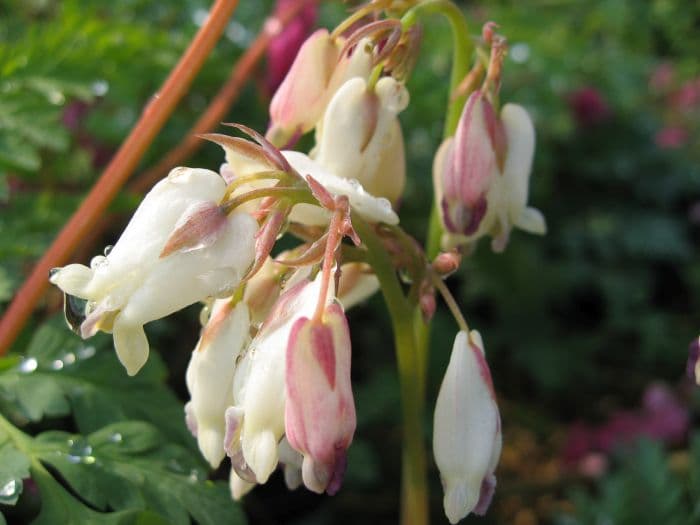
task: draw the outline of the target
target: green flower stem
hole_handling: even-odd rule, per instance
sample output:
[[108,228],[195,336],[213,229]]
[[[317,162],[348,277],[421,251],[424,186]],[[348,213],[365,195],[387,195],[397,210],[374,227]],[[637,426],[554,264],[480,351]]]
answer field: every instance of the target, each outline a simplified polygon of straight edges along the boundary
[[353,219],[353,226],[367,248],[366,260],[372,267],[379,280],[382,292],[390,314],[394,333],[402,403],[403,433],[401,506],[401,524],[406,525],[425,525],[429,522],[428,513],[427,466],[425,447],[423,439],[423,420],[425,408],[425,374],[421,366],[416,344],[413,317],[414,306],[405,296],[392,263],[382,243],[371,227],[356,215]]
[[[459,84],[469,71],[471,59],[474,52],[474,45],[469,35],[468,24],[460,8],[450,0],[426,0],[412,8],[402,17],[402,25],[407,28],[414,24],[420,16],[438,13],[444,16],[450,24],[453,36],[453,58],[449,92],[448,95],[449,99],[444,126],[443,137],[445,138],[454,135],[467,95],[451,98]],[[442,233],[442,226],[438,210],[433,202],[430,217],[428,235],[426,245],[426,253],[429,259],[434,258],[439,252]]]

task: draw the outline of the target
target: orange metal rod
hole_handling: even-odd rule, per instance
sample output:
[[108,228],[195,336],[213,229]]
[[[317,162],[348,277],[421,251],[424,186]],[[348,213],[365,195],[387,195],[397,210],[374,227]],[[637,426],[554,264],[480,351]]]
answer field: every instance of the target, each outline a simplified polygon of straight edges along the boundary
[[36,265],[14,298],[0,323],[0,355],[5,353],[21,331],[48,283],[48,273],[51,268],[64,264],[70,255],[116,195],[136,167],[145,152],[165,123],[224,31],[230,17],[238,4],[238,0],[216,0],[207,19],[176,66],[171,72],[160,90],[147,105],[137,123],[83,202]]

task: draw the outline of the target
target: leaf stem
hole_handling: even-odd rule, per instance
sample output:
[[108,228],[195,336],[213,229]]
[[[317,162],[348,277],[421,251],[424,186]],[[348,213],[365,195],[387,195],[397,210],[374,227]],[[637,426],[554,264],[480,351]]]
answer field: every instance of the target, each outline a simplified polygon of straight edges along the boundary
[[223,32],[231,15],[238,4],[238,0],[216,0],[206,20],[175,67],[171,72],[158,93],[154,95],[145,108],[140,118],[93,188],[33,269],[31,274],[16,294],[0,323],[0,355],[4,354],[22,330],[48,283],[48,274],[51,268],[64,264],[110,203],[136,167],[149,146],[174,110]]

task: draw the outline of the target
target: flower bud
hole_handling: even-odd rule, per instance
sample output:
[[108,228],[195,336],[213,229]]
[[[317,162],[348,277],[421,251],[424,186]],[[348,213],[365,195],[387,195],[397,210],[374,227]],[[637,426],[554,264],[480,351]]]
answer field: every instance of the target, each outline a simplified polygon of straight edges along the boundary
[[217,301],[213,306],[212,314],[192,355],[186,374],[186,384],[191,397],[187,410],[188,426],[195,429],[199,447],[203,455],[213,468],[217,468],[225,454],[223,445],[225,432],[225,422],[224,415],[226,408],[233,404],[232,386],[236,360],[248,339],[249,323],[248,307],[242,302],[233,307],[229,299]]
[[312,129],[321,118],[332,95],[345,80],[357,76],[368,77],[371,67],[371,51],[359,44],[350,56],[340,57],[344,42],[332,38],[326,29],[319,29],[310,36],[301,47],[287,75],[273,97],[270,106],[271,125],[267,135],[270,141],[281,146],[290,141],[294,135],[306,133]]
[[319,163],[331,172],[343,178],[359,181],[366,190],[375,196],[384,197],[396,204],[402,193],[405,183],[405,160],[403,138],[397,115],[407,107],[409,97],[405,86],[390,77],[381,78],[373,89],[369,88],[365,79],[356,77],[345,82],[331,99],[321,124],[316,131],[317,145],[312,155]]
[[489,369],[483,354],[483,344],[477,331],[468,333],[462,331],[457,334],[448,366],[437,399],[434,416],[433,445],[435,460],[439,470],[444,491],[444,508],[449,521],[454,524],[472,512],[483,516],[489,506],[496,482],[494,472],[500,456],[502,439],[499,413]]
[[339,304],[332,304],[325,310],[322,321],[305,318],[298,319],[291,330],[286,356],[286,391],[285,426],[286,436],[291,446],[303,454],[302,477],[306,487],[317,493],[327,492],[332,495],[340,488],[346,465],[346,451],[352,440],[356,424],[355,410],[350,379],[351,349],[349,328],[343,311]]
[[433,170],[436,199],[446,233],[442,243],[445,249],[474,242],[484,235],[490,235],[493,239],[492,247],[496,252],[505,249],[512,227],[516,226],[532,233],[544,234],[546,229],[544,218],[538,210],[527,207],[528,187],[535,142],[534,128],[528,114],[522,107],[512,104],[505,104],[498,118],[490,103],[481,92],[476,91],[467,99],[455,136],[446,140],[436,154]]

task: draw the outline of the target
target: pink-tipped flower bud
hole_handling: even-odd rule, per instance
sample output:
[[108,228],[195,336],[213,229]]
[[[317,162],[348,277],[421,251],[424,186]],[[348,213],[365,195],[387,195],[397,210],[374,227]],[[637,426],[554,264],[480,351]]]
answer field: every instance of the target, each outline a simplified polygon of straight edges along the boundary
[[283,146],[295,136],[310,131],[321,118],[332,95],[344,81],[355,76],[368,77],[371,67],[371,52],[364,46],[358,45],[350,55],[341,57],[344,42],[332,38],[326,29],[319,29],[309,36],[300,49],[287,75],[281,83],[270,104],[270,112],[271,124],[267,136],[275,145]]
[[515,226],[532,233],[544,234],[546,230],[544,218],[538,210],[527,206],[529,180],[535,144],[534,128],[530,117],[522,107],[506,103],[498,117],[491,104],[481,92],[475,91],[465,105],[455,136],[444,141],[436,155],[433,169],[436,200],[446,234],[441,242],[445,249],[474,242],[486,234],[494,238],[492,245],[495,251],[502,251],[506,246],[511,229]]
[[456,271],[460,267],[462,256],[458,252],[454,251],[442,252],[437,255],[433,261],[431,267],[432,265],[433,270],[443,277],[447,277]]
[[305,318],[299,319],[292,327],[286,353],[286,385],[285,432],[291,446],[303,454],[302,475],[305,486],[314,492],[334,494],[340,487],[346,464],[346,451],[352,440],[356,424],[356,417],[350,377],[351,343],[347,321],[340,305],[333,303],[327,307],[321,321]]
[[494,472],[500,456],[502,441],[500,417],[489,369],[484,356],[482,340],[478,332],[459,331],[455,340],[450,359],[437,399],[434,417],[433,448],[444,491],[444,510],[450,522],[455,524],[472,512],[482,516],[487,510],[494,492],[496,483]]

